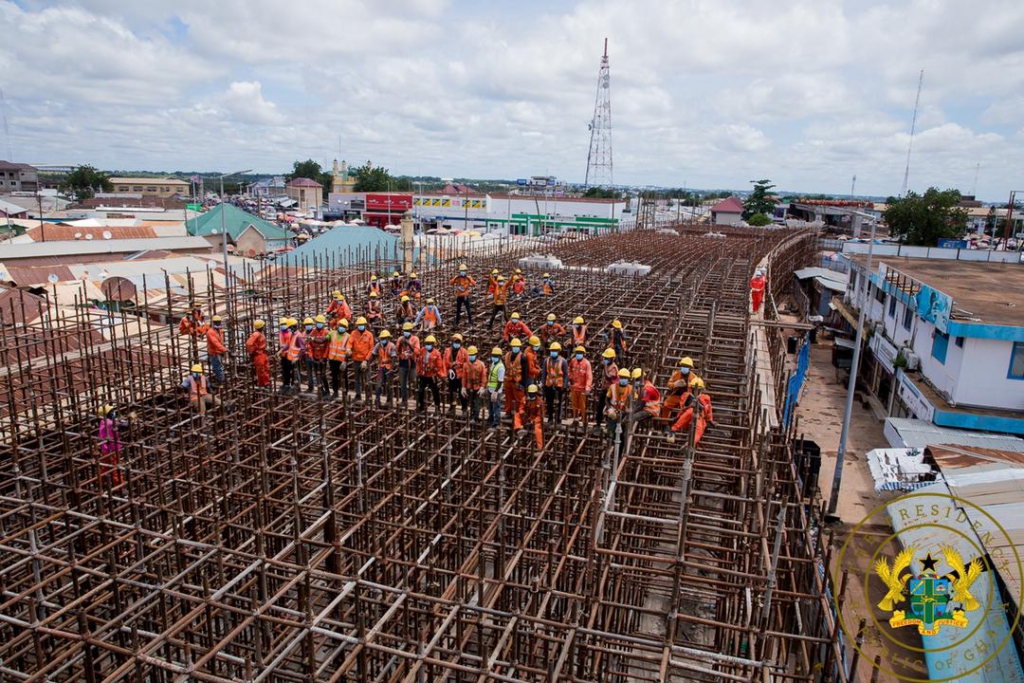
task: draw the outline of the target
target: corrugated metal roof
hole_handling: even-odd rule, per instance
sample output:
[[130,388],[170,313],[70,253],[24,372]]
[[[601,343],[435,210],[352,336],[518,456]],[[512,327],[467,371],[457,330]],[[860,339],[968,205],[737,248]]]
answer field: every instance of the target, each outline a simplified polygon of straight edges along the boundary
[[100,225],[91,227],[87,226],[53,225],[42,227],[36,227],[25,232],[34,242],[47,241],[87,241],[90,234],[92,240],[105,240],[104,234],[110,234],[112,240],[133,239],[151,239],[158,236],[152,228],[135,226],[129,227],[111,227]]
[[61,265],[35,266],[12,266],[5,263],[0,263],[0,282],[11,282],[20,287],[33,287],[49,284],[49,276],[52,274],[57,276],[58,281],[76,280],[75,276],[67,266]]
[[285,263],[294,264],[313,263],[313,258],[320,259],[330,257],[343,259],[350,258],[353,264],[363,258],[372,260],[378,252],[383,258],[395,257],[399,240],[397,236],[391,235],[371,226],[337,226],[288,253],[284,258]]
[[799,279],[817,278],[819,277],[839,283],[847,283],[849,280],[849,274],[836,271],[821,267],[807,267],[795,271],[794,275]]
[[190,250],[202,251],[211,249],[210,243],[202,237],[192,236],[183,237],[158,237],[147,239],[113,239],[109,240],[97,239],[88,242],[84,241],[40,242],[29,244],[4,245],[2,253],[4,261],[49,256],[69,256],[108,253],[112,254],[129,253],[157,249],[165,249],[173,251]]
[[1024,452],[1024,439],[1009,435],[953,429],[938,426],[928,421],[914,419],[886,417],[887,429],[890,425],[902,440],[903,444],[895,443],[894,447],[923,448],[933,445],[954,445],[986,448],[1002,451]]
[[928,446],[925,450],[936,462],[943,469],[955,469],[985,465],[994,465],[1004,467],[1024,468],[1024,452],[1016,451],[1006,451],[965,445],[961,446],[944,444]]

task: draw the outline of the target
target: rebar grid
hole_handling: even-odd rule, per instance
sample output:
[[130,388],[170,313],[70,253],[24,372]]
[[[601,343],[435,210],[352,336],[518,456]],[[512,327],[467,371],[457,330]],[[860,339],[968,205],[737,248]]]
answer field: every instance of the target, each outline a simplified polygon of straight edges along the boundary
[[[510,681],[845,680],[818,542],[805,513],[788,433],[766,431],[757,398],[747,312],[747,278],[763,256],[810,238],[790,231],[707,239],[684,232],[680,237],[647,232],[606,236],[552,249],[567,266],[556,272],[557,297],[528,297],[511,304],[531,324],[553,311],[563,320],[583,314],[594,334],[618,317],[631,335],[630,363],[647,368],[662,385],[681,354],[692,355],[714,399],[716,424],[696,448],[666,441],[660,429],[626,429],[619,449],[579,425],[548,429],[543,450],[510,429],[486,432],[463,418],[372,407],[261,392],[252,383],[242,347],[247,320],[316,312],[339,286],[358,311],[364,298],[357,290],[368,270],[391,271],[399,254],[349,254],[301,267],[276,267],[230,284],[227,292],[211,290],[136,302],[140,316],[84,311],[25,325],[0,321],[6,363],[0,491],[0,676],[11,680],[162,681]],[[229,377],[222,406],[200,419],[174,391],[182,372],[203,351],[166,325],[193,299],[231,315]],[[448,281],[462,259],[478,274],[497,266],[506,272],[530,250],[514,245],[477,255],[443,254],[420,271],[426,290],[451,314]],[[121,435],[120,484],[100,475],[92,413],[105,401],[134,413]],[[472,296],[477,320],[462,329],[468,344],[493,345],[496,333],[487,334],[482,281]],[[625,257],[655,266],[646,279],[607,275],[594,267]]]

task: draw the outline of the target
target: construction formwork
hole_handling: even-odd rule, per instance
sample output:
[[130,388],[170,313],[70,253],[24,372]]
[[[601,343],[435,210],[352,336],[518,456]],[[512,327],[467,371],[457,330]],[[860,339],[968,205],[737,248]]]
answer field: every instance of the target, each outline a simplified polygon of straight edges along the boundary
[[[79,307],[73,315],[18,323],[0,311],[4,440],[0,449],[0,681],[175,681],[845,681],[847,667],[834,618],[821,544],[798,484],[789,432],[769,429],[755,389],[757,369],[751,344],[747,283],[754,265],[776,248],[814,238],[789,231],[709,238],[683,232],[673,235],[642,231],[559,244],[548,250],[561,261],[554,298],[527,296],[511,304],[530,325],[552,312],[564,321],[583,314],[591,328],[590,357],[604,346],[600,333],[619,318],[629,334],[628,364],[643,367],[662,387],[682,354],[692,356],[714,399],[715,424],[694,449],[691,435],[668,442],[660,424],[628,424],[610,440],[584,424],[548,426],[542,448],[510,427],[487,431],[464,416],[389,408],[257,390],[242,346],[250,321],[320,312],[334,289],[343,289],[358,312],[368,271],[388,273],[402,261],[400,254],[327,255],[321,262],[275,266],[231,280],[227,291],[189,291],[155,304],[136,300],[130,314]],[[203,358],[203,349],[169,325],[192,301],[228,315],[229,380],[206,416],[194,415],[177,387],[189,364]],[[460,327],[467,344],[492,347],[499,333],[487,330],[483,275],[496,267],[506,273],[531,251],[513,244],[482,254],[439,254],[420,270],[425,294],[437,296],[445,316],[453,312],[450,279],[462,261],[477,275],[474,324]],[[95,410],[110,402],[124,421],[116,476],[98,457]],[[610,275],[600,267],[623,258],[653,266],[647,277]]]

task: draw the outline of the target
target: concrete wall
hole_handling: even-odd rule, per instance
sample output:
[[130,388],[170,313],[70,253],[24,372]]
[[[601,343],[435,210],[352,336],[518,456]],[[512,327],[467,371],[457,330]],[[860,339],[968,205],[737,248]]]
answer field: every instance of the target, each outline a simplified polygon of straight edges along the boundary
[[[997,340],[965,338],[965,357],[953,395],[954,401],[959,404],[1018,410],[1024,410],[1024,380],[1007,379],[1013,343]],[[950,350],[954,347],[951,339]]]
[[736,225],[742,220],[742,213],[713,212],[713,224],[718,225]]
[[[1012,251],[1001,251],[958,249],[942,249],[935,247],[928,247],[908,246],[892,244],[875,244],[872,250],[873,256],[899,256],[913,258],[924,258],[946,260],[958,260],[1017,263],[1024,262],[1024,253]],[[858,243],[843,241],[841,248],[842,253],[847,255],[862,254],[867,254],[870,245],[865,242]]]

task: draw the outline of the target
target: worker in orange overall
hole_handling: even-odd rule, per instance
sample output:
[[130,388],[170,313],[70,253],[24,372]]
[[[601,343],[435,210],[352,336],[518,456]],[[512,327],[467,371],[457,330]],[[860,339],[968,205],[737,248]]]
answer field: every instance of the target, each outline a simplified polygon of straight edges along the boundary
[[[543,436],[543,423],[545,408],[544,401],[540,396],[540,392],[538,386],[531,382],[527,387],[526,392],[526,398],[524,414],[525,418],[525,425],[532,425],[536,447],[539,450],[543,448],[544,439]],[[525,428],[519,431],[520,436],[525,435]]]
[[366,317],[357,317],[356,322],[356,330],[350,333],[347,352],[348,362],[352,363],[355,376],[355,402],[362,402],[362,391],[365,383],[367,395],[369,397],[368,369],[374,346],[374,335],[368,328]]
[[254,330],[247,339],[245,343],[245,348],[251,359],[256,375],[257,384],[259,388],[270,387],[270,366],[267,351],[267,340],[263,332],[265,321],[261,320],[256,320],[253,325]]
[[513,275],[511,283],[512,296],[517,299],[522,297],[526,290],[526,280],[521,269],[516,268]]
[[400,298],[400,302],[396,309],[396,324],[402,326],[407,322],[411,324],[416,318],[416,313],[414,307],[408,294],[402,294]]
[[574,350],[574,354],[568,365],[570,392],[570,402],[573,419],[577,420],[579,424],[586,426],[587,422],[587,401],[593,386],[593,376],[590,362],[585,357],[586,351],[583,346],[577,346]]
[[536,336],[530,336],[528,340],[529,346],[523,351],[524,359],[524,363],[525,381],[528,386],[531,383],[537,384],[539,388],[542,384],[543,364],[543,360],[541,356],[541,344],[540,339]]
[[518,337],[527,338],[532,336],[532,332],[526,324],[522,322],[519,312],[513,312],[510,319],[503,328],[503,340],[507,342],[514,337]]
[[215,388],[225,383],[225,374],[223,361],[227,351],[223,341],[222,322],[221,316],[215,315],[212,319],[212,326],[208,327],[206,332],[207,352],[213,376],[213,383]]
[[460,394],[464,401],[468,401],[469,414],[474,424],[478,424],[482,405],[486,403],[487,390],[488,370],[484,362],[478,359],[478,350],[476,346],[470,346],[467,350],[467,362],[462,366],[461,387]]
[[371,329],[375,330],[383,325],[383,314],[378,294],[371,292],[368,298],[365,317]]
[[679,409],[682,396],[689,392],[692,382],[699,378],[694,371],[694,361],[688,355],[679,360],[677,369],[671,375],[668,382],[668,394],[662,406],[661,418],[674,420],[673,413]]
[[546,318],[545,324],[536,332],[544,344],[550,346],[551,343],[563,340],[566,336],[566,331],[564,327],[557,322],[557,316],[553,313],[549,313]]
[[645,374],[640,367],[632,369],[631,378],[633,382],[633,394],[637,404],[631,416],[631,420],[636,423],[647,419],[660,417],[661,408],[661,396],[659,391]]
[[369,283],[367,284],[365,292],[367,296],[375,295],[379,297],[380,293],[380,286],[378,278],[376,274],[372,275]]
[[184,317],[179,323],[179,334],[186,335],[197,338],[206,334],[208,326],[204,319],[203,311],[200,305],[196,304],[192,307],[191,312]]
[[684,396],[682,403],[682,410],[678,418],[671,427],[671,433],[667,440],[671,442],[675,442],[675,433],[688,430],[693,422],[695,410],[697,414],[697,422],[695,428],[693,446],[698,445],[708,425],[714,426],[712,407],[710,395],[704,392],[705,386],[704,381],[698,378],[691,385],[690,392]]
[[524,366],[522,352],[522,343],[520,339],[514,337],[510,343],[510,351],[505,354],[503,364],[505,368],[504,387],[505,414],[512,416],[514,427],[518,430],[522,425],[522,413],[525,401],[524,390]]
[[760,268],[756,270],[754,275],[750,281],[750,285],[752,304],[752,311],[755,313],[759,312],[765,292],[766,285],[765,272]]
[[568,340],[571,345],[576,346],[585,346],[587,338],[587,327],[583,317],[577,316],[573,321],[568,331]]
[[492,293],[492,313],[488,325],[488,332],[492,329],[494,320],[500,312],[503,325],[506,321],[506,309],[508,298],[508,284],[503,276],[498,275]]
[[348,392],[348,383],[347,360],[349,336],[348,330],[349,322],[347,318],[340,318],[337,325],[332,328],[329,334],[328,353],[328,363],[330,370],[330,379],[333,400],[339,399],[339,391],[342,385],[342,373],[344,373],[344,387]]
[[486,292],[489,295],[493,295],[494,291],[498,288],[499,273],[498,269],[494,268],[488,278],[488,284]]
[[455,289],[456,300],[455,323],[455,327],[458,328],[460,322],[462,309],[464,306],[469,324],[472,327],[473,321],[470,303],[470,290],[477,283],[468,273],[468,268],[466,264],[460,264],[458,276],[452,278],[450,283]]
[[607,437],[610,442],[614,442],[616,430],[621,423],[624,432],[626,427],[625,422],[629,417],[630,401],[632,397],[631,374],[627,368],[621,368],[617,374],[617,381],[607,388],[607,397],[606,402],[605,417],[607,421]]
[[[545,359],[543,375],[544,397],[547,410],[547,417],[549,424],[555,424],[555,415],[557,414],[557,422],[561,422],[564,412],[564,401],[565,393],[568,388],[568,363],[560,354],[562,348],[560,342],[554,341],[549,345],[549,356]],[[557,401],[557,412],[555,407]]]
[[458,400],[462,411],[466,410],[467,405],[466,400],[461,394],[463,369],[468,360],[467,350],[462,346],[463,338],[461,334],[457,333],[451,337],[451,346],[442,354],[444,369],[448,384],[448,413],[454,413]]
[[400,271],[397,270],[393,272],[390,283],[392,296],[398,297],[404,289],[404,279]]
[[338,321],[342,319],[347,320],[351,320],[352,316],[352,311],[344,296],[339,290],[333,291],[333,297],[326,310],[326,315],[333,330],[336,326]]
[[441,327],[442,323],[440,311],[433,298],[427,298],[425,304],[418,314],[414,322],[423,331],[428,332]]
[[325,315],[319,314],[314,319],[314,329],[308,333],[306,342],[311,366],[309,385],[311,391],[314,384],[314,376],[320,387],[320,395],[326,398],[330,392],[327,377],[327,362],[329,354],[330,336]]
[[417,410],[420,414],[425,414],[426,410],[425,395],[429,387],[433,399],[436,413],[441,413],[440,391],[438,382],[444,376],[444,363],[440,352],[436,347],[437,341],[434,335],[428,335],[423,341],[423,345],[418,354],[416,370],[418,379]]
[[393,406],[393,393],[391,389],[391,383],[395,363],[398,355],[396,346],[391,341],[391,332],[385,329],[378,334],[378,341],[370,354],[377,359],[377,378],[375,396],[376,407],[382,407],[381,398],[382,391],[387,395],[387,408]]
[[598,385],[598,390],[597,403],[595,415],[595,423],[600,428],[603,424],[605,411],[608,394],[608,389],[617,382],[619,368],[616,362],[616,353],[612,348],[607,348],[601,355],[601,364]]
[[549,273],[545,272],[542,277],[541,285],[532,288],[531,293],[536,296],[550,297],[554,295],[553,281]]
[[620,320],[616,319],[612,323],[609,333],[609,347],[615,351],[618,359],[625,364],[626,361],[627,345],[628,341],[624,331],[623,326]]

